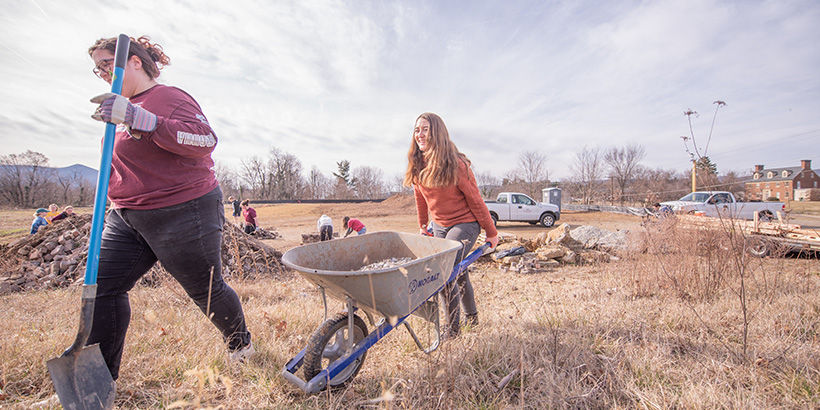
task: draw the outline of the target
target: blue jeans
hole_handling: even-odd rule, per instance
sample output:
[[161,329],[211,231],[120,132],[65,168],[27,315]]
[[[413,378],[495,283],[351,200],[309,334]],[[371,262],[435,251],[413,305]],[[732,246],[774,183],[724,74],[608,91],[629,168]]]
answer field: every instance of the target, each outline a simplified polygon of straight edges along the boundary
[[[472,285],[467,270],[452,282],[446,284],[442,292],[446,302],[445,307],[448,324],[448,330],[451,335],[457,335],[460,331],[460,301],[464,308],[465,314],[470,316],[478,314]],[[431,221],[432,228],[434,237],[452,239],[460,242],[464,245],[458,252],[455,259],[454,267],[465,258],[474,245],[481,231],[481,227],[478,222],[461,223],[448,227],[443,227]]]
[[[238,296],[223,280],[221,273],[221,244],[224,215],[221,188],[217,188],[201,197],[181,204],[152,210],[114,209],[107,215],[102,236],[98,276],[98,286],[91,332],[87,345],[98,343],[113,378],[117,380],[127,330],[129,325],[131,313],[128,293],[138,281],[158,261],[180,284],[203,313],[208,309],[209,318],[221,333],[230,350],[236,350],[250,343],[250,334],[246,327],[243,310]],[[211,271],[214,280],[210,286]]]

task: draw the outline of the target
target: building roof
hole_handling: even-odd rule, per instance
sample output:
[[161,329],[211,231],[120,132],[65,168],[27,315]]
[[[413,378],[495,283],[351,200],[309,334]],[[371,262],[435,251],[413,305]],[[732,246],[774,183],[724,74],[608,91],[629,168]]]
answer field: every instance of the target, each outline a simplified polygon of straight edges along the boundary
[[[797,177],[803,169],[799,166],[794,167],[774,168],[766,169],[753,173],[751,177],[744,182],[748,183],[766,182],[785,181],[790,181]],[[755,178],[756,174],[758,178]]]

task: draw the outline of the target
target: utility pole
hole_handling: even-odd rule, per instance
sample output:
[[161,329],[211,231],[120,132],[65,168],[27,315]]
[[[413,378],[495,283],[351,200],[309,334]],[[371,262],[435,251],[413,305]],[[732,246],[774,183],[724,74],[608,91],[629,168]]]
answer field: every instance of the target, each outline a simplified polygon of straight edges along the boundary
[[[692,161],[692,192],[696,192],[696,177],[697,161],[700,160],[706,156],[714,127],[715,122],[718,110],[727,104],[724,101],[718,100],[713,102],[716,106],[715,114],[714,115],[706,144],[702,155],[697,146],[691,120],[692,115],[698,116],[698,112],[688,109],[684,112],[688,119],[690,134],[692,136],[681,136],[680,138],[683,140],[685,149]],[[687,142],[691,139],[693,146],[693,150],[690,152]],[[710,172],[707,169],[707,174]]]
[[692,192],[695,192],[696,190],[696,161],[693,160],[692,163],[693,164],[692,169]]

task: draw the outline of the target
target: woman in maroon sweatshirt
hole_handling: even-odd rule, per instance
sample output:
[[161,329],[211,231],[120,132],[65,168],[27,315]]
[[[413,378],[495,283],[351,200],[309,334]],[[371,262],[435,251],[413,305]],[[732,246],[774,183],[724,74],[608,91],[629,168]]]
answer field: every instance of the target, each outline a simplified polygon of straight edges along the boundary
[[[236,293],[222,280],[220,251],[224,214],[221,191],[212,169],[214,165],[211,154],[217,143],[217,137],[197,102],[183,90],[157,83],[157,77],[170,60],[161,47],[145,36],[131,39],[121,96],[109,93],[93,98],[92,102],[100,104],[92,118],[117,124],[108,194],[113,208],[106,218],[102,239],[94,319],[88,344],[100,343],[100,347],[113,378],[117,380],[127,330],[131,315],[128,293],[143,275],[158,261],[182,286],[202,312],[206,313],[226,341],[230,359],[241,362],[253,352],[242,307]],[[93,73],[110,84],[117,38],[102,38],[88,49],[95,65]]]
[[[457,255],[456,264],[462,260],[473,246],[483,227],[488,242],[494,247],[498,244],[498,234],[492,219],[480,193],[468,159],[450,139],[448,131],[442,119],[434,113],[424,113],[417,118],[408,157],[408,166],[404,179],[405,186],[413,186],[421,234],[426,234],[429,221],[434,236],[463,242],[464,246]],[[446,285],[444,291],[447,304],[449,336],[456,336],[460,330],[460,320],[459,297],[464,307],[467,322],[477,324],[477,310],[473,290],[468,273],[464,272],[457,280]]]

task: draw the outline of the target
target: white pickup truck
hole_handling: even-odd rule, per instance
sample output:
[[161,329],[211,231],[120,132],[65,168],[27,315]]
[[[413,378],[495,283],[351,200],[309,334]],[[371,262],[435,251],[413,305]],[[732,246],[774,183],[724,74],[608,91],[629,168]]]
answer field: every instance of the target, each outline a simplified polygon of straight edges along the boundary
[[668,205],[674,212],[692,214],[700,211],[706,216],[739,219],[753,219],[756,213],[762,221],[770,221],[776,218],[776,212],[785,212],[785,204],[781,202],[737,202],[732,193],[723,191],[703,191],[690,193],[676,201],[661,202],[661,205]]
[[532,224],[536,224],[540,222],[544,227],[552,227],[560,217],[560,210],[558,206],[547,203],[539,203],[523,193],[502,192],[497,197],[496,201],[485,201],[495,224],[499,221],[517,221],[528,222]]

